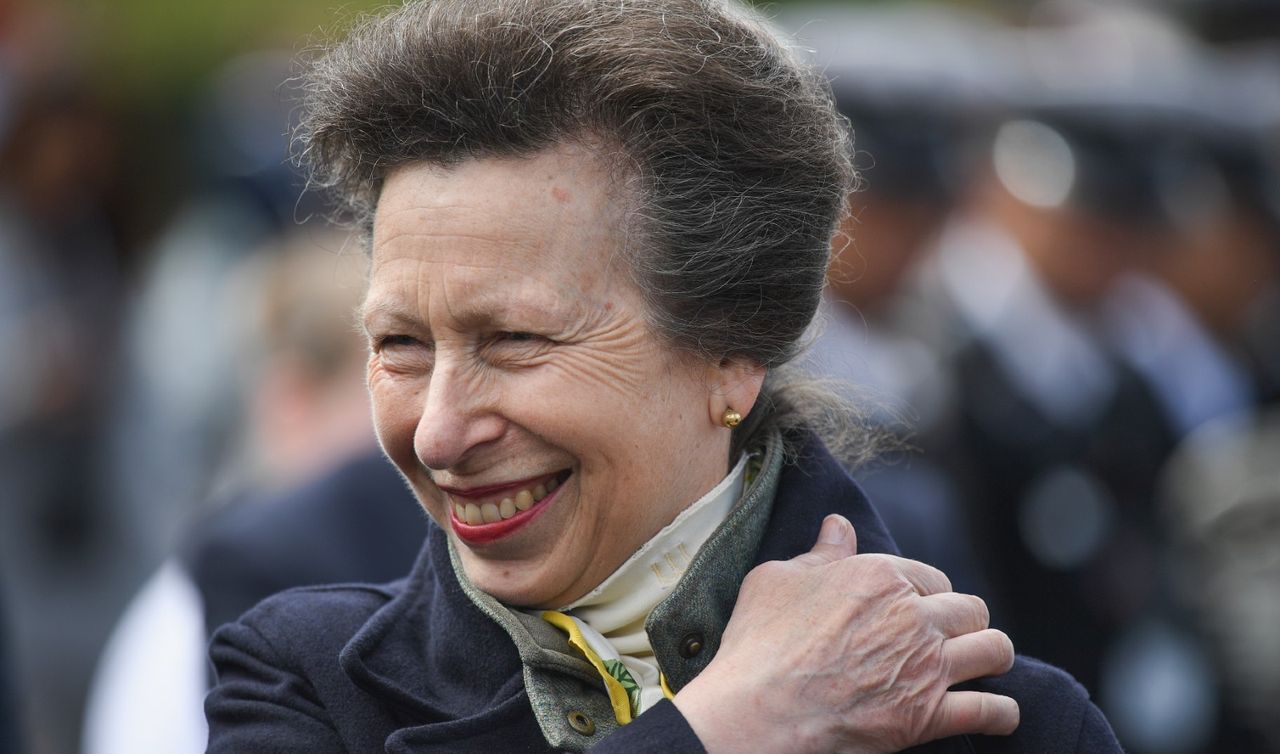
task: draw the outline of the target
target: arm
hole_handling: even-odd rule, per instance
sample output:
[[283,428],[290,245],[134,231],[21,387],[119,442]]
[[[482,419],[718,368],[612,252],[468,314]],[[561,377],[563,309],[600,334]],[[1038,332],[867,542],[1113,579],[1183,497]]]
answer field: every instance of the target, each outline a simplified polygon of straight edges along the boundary
[[967,733],[1006,735],[1018,727],[1018,704],[1007,696],[975,691],[948,691],[949,687],[966,680],[1006,672],[1013,662],[1013,646],[1003,633],[987,628],[988,615],[980,598],[953,593],[944,574],[921,563],[887,555],[857,555],[853,528],[840,516],[826,520],[814,549],[789,561],[775,561],[756,568],[745,581],[718,653],[707,669],[677,694],[674,702],[708,751],[835,751],[856,753],[896,751],[936,739]]
[[208,752],[234,754],[253,752],[312,754],[345,754],[346,750],[310,684],[303,678],[289,671],[270,642],[253,627],[242,622],[225,625],[216,633],[209,653],[217,671],[217,684],[206,700],[205,707],[209,725]]

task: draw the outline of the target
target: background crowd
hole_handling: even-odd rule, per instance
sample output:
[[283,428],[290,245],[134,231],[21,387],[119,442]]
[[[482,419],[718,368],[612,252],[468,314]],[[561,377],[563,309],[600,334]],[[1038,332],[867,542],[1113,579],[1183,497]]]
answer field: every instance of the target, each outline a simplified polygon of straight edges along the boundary
[[[1130,752],[1280,751],[1280,214],[1280,6],[1265,0],[1022,3],[1024,2],[777,4],[775,14],[829,74],[840,106],[852,122],[864,184],[837,239],[827,298],[807,362],[812,370],[849,382],[876,422],[900,441],[858,474],[907,555],[942,566],[958,588],[982,595],[1019,650],[1065,667],[1090,689]],[[288,165],[289,67],[309,41],[336,32],[363,4],[253,4],[11,0],[0,2],[0,753],[121,752],[117,731],[153,726],[170,750],[199,750],[200,722],[183,716],[170,682],[201,693],[204,666],[169,663],[260,592],[315,578],[381,578],[405,570],[423,522],[385,468],[365,468],[375,451],[362,390],[362,351],[347,314],[359,295],[360,264],[349,241],[311,220],[323,208]],[[323,509],[351,543],[349,551],[291,538],[295,521]],[[288,574],[278,564],[291,551],[314,571]],[[271,569],[252,567],[268,551]]]

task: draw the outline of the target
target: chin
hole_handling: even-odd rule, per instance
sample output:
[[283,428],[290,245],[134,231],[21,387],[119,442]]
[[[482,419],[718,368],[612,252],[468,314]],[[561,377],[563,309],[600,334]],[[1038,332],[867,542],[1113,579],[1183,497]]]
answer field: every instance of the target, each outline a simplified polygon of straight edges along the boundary
[[568,603],[572,599],[559,599],[565,590],[551,583],[538,572],[542,569],[517,561],[503,562],[480,558],[471,553],[464,543],[454,542],[459,549],[463,567],[468,578],[475,587],[509,606],[527,608],[554,608]]

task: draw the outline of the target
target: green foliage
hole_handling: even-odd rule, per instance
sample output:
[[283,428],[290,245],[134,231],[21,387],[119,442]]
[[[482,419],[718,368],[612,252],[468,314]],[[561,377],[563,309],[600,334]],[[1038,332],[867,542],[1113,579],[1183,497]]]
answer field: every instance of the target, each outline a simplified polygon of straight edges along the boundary
[[70,0],[70,10],[78,17],[99,89],[130,99],[176,99],[200,85],[222,62],[237,54],[260,49],[280,49],[293,52],[342,31],[360,14],[386,5],[385,0],[266,0]]

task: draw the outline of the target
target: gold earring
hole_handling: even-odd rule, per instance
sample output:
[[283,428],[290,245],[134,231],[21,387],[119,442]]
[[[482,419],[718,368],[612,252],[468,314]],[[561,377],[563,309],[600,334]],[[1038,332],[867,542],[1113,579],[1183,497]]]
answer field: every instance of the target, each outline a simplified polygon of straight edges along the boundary
[[742,415],[731,408],[726,408],[722,416],[722,422],[724,426],[731,429],[739,425],[742,419]]

